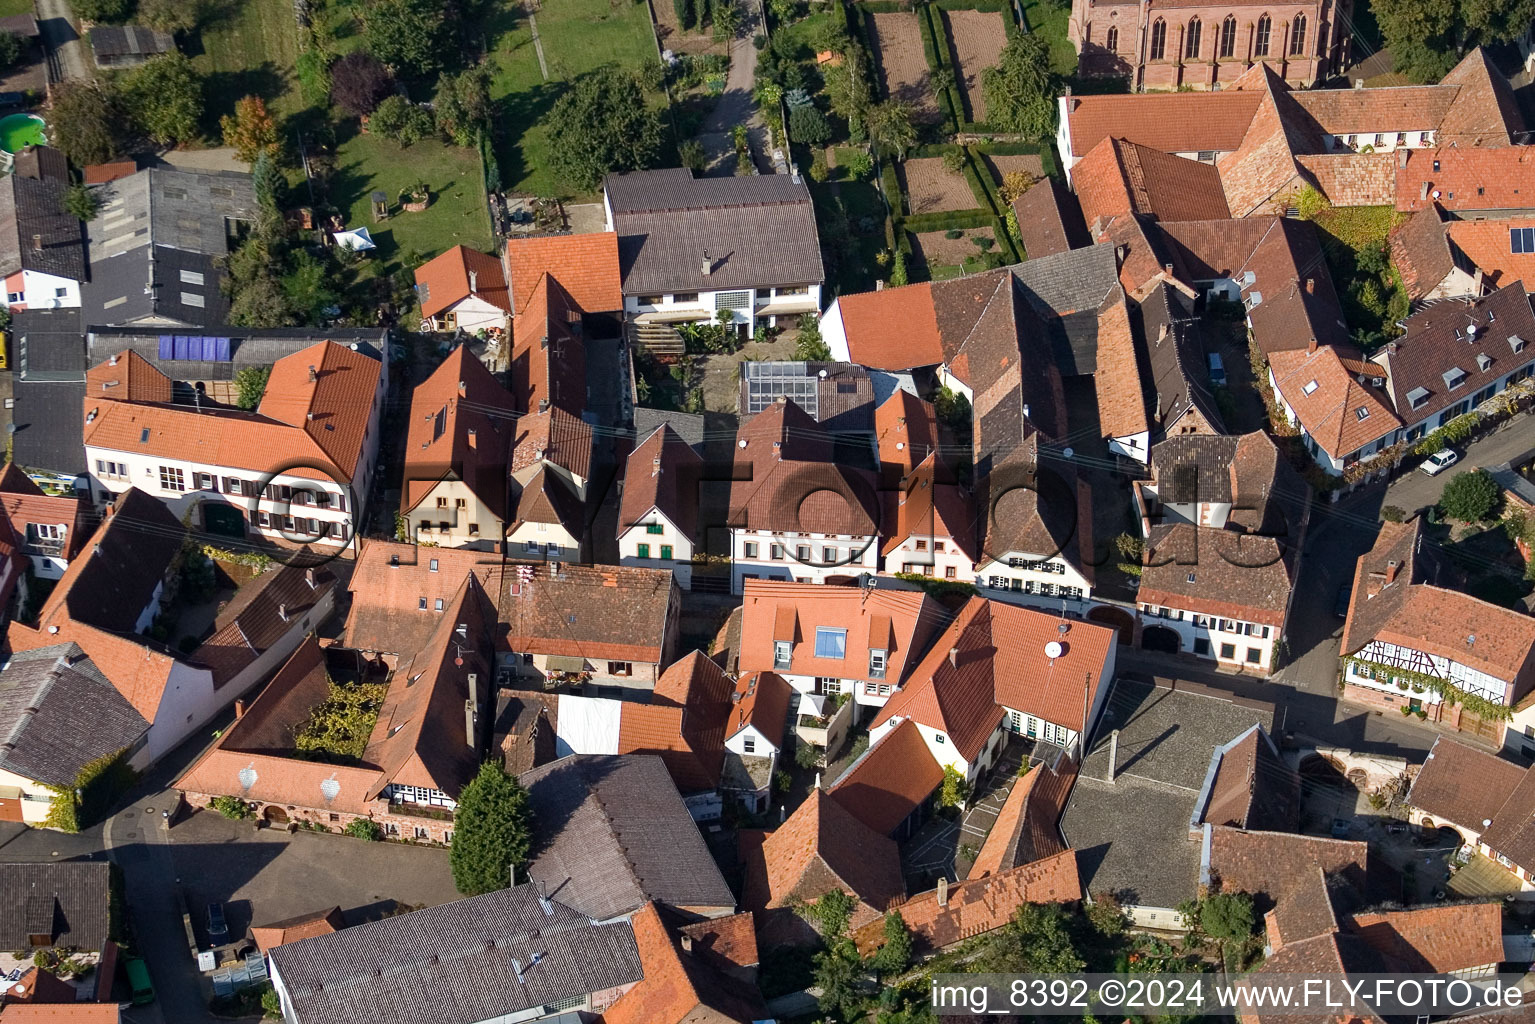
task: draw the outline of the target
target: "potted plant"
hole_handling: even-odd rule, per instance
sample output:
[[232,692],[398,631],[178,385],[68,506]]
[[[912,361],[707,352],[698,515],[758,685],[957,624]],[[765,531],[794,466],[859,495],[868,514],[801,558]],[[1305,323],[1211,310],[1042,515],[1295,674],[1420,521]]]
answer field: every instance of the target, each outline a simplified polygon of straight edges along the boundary
[[400,190],[399,197],[402,208],[409,212],[420,212],[426,210],[430,202],[430,194],[429,189],[425,182],[419,181]]

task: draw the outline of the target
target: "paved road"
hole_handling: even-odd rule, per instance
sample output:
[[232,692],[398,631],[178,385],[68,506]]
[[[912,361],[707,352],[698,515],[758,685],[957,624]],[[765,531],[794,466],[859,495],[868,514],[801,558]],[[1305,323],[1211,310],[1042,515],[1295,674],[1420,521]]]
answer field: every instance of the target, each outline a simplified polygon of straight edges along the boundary
[[1399,478],[1388,487],[1382,504],[1396,505],[1410,512],[1436,503],[1445,483],[1458,472],[1469,469],[1494,467],[1518,458],[1535,447],[1535,425],[1527,414],[1510,419],[1498,432],[1467,447],[1457,448],[1463,457],[1456,465],[1434,477],[1416,470]]
[[36,12],[40,33],[48,53],[51,80],[92,78],[91,60],[86,54],[76,26],[76,22],[67,0],[35,0]]

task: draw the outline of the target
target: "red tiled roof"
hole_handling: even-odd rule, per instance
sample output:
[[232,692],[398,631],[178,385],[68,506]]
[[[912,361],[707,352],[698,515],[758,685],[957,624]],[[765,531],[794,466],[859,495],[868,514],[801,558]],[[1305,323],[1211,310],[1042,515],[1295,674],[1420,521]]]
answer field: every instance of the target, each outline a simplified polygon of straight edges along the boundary
[[251,935],[259,950],[264,953],[277,946],[315,936],[333,933],[345,926],[341,908],[337,906],[326,910],[298,916],[269,924],[251,927]]
[[1510,229],[1535,227],[1535,217],[1523,216],[1499,220],[1454,220],[1445,225],[1451,241],[1475,267],[1483,271],[1485,285],[1495,288],[1501,288],[1516,281],[1522,281],[1527,292],[1535,293],[1535,252],[1516,254],[1511,251]]
[[436,601],[442,600],[444,607],[458,590],[466,574],[473,572],[486,587],[499,585],[503,560],[499,554],[460,548],[422,547],[412,544],[366,538],[354,565],[349,587],[351,602],[342,636],[345,645],[361,650],[403,654],[419,650],[428,641],[443,613],[436,610]]
[[657,681],[652,704],[624,703],[620,710],[618,754],[655,754],[661,757],[681,793],[689,793],[716,788],[719,782],[735,684],[721,668],[700,651],[694,651],[668,667]]
[[1535,208],[1535,157],[1530,146],[1507,146],[1499,148],[1446,148],[1431,150],[1399,150],[1396,174],[1396,208],[1400,211],[1414,211],[1435,203],[1450,211],[1493,210],[1524,210]]
[[514,325],[514,343],[509,371],[510,390],[519,409],[536,413],[555,405],[576,416],[580,416],[586,405],[586,367],[584,343],[572,326],[579,325],[580,311],[556,279],[546,273],[537,280]]
[[88,165],[83,168],[83,182],[87,185],[102,184],[130,176],[137,173],[138,169],[136,161],[131,159],[107,163]]
[[939,442],[935,407],[903,388],[897,388],[886,401],[877,406],[874,414],[876,441],[882,466],[894,467],[898,476],[904,476],[931,454]]
[[114,1003],[89,1003],[78,1002],[65,1004],[15,1003],[6,1006],[0,1017],[6,1024],[117,1024],[121,1019],[118,1005]]
[[[495,257],[458,244],[418,268],[415,273],[416,285],[423,316],[432,317],[473,295],[490,304],[508,312],[512,311],[511,301],[500,261]],[[471,272],[474,278],[471,290]]]
[[866,471],[834,461],[831,439],[822,426],[791,400],[780,399],[743,423],[737,431],[736,463],[729,499],[729,524],[736,529],[785,531],[872,538],[877,532],[876,492]]
[[[461,345],[414,391],[406,437],[404,508],[408,518],[445,477],[462,481],[491,512],[504,520],[507,513],[506,458],[514,431],[511,397],[466,345]],[[483,535],[492,534],[488,523]]]
[[[948,885],[944,903],[940,905],[936,889],[915,896],[897,908],[920,951],[943,949],[965,939],[1005,926],[1024,903],[1063,903],[1081,900],[1082,890],[1074,851],[1069,849],[1043,859],[982,877]],[[861,952],[867,954],[883,945],[883,922],[873,920],[856,931],[853,937]]]
[[617,237],[616,232],[510,238],[506,245],[506,259],[510,269],[513,310],[520,313],[532,296],[536,282],[547,272],[558,280],[581,310],[591,313],[613,312],[623,308]]
[[64,545],[60,555],[66,562],[72,560],[83,548],[90,534],[84,529],[81,518],[87,507],[82,499],[51,495],[22,493],[0,490],[0,504],[19,544],[31,543],[28,526],[63,526],[65,530]]
[[1120,297],[1101,311],[1098,317],[1098,363],[1094,378],[1101,435],[1111,438],[1124,438],[1148,432],[1150,428],[1145,389],[1126,299]]
[[732,707],[725,731],[726,739],[734,735],[747,725],[751,726],[777,748],[782,748],[788,710],[792,699],[793,687],[775,672],[761,671],[743,674],[735,686]]
[[1167,153],[1210,151],[1229,152],[1239,148],[1262,98],[1259,92],[1229,90],[1220,92],[1184,93],[1150,93],[1070,97],[1067,101],[1072,157],[1083,157],[1107,137],[1119,137]]
[[851,361],[873,369],[902,370],[941,363],[945,358],[929,284],[918,284],[839,296],[837,301]]
[[[1361,384],[1343,363],[1336,348],[1320,345],[1315,351],[1297,350],[1274,351],[1269,354],[1269,362],[1279,393],[1311,437],[1331,456],[1340,459],[1400,428],[1402,424],[1385,400],[1382,392],[1366,384]],[[1365,410],[1366,416],[1360,419],[1359,410]]]
[[1408,588],[1406,599],[1391,618],[1378,629],[1373,638],[1452,659],[1510,684],[1517,679],[1535,654],[1535,617],[1482,600],[1465,593],[1428,584],[1414,584]]
[[1088,227],[1131,213],[1154,215],[1161,221],[1212,220],[1230,217],[1219,171],[1214,164],[1202,163],[1110,136],[1099,143],[1072,169],[1072,180]]
[[1294,557],[1286,557],[1289,549],[1272,536],[1248,534],[1187,523],[1170,523],[1153,527],[1137,596],[1138,602],[1271,625],[1281,632],[1290,601]]
[[1355,916],[1349,923],[1349,929],[1357,938],[1386,956],[1397,970],[1430,973],[1450,973],[1501,963],[1504,958],[1502,938],[1502,907],[1498,902],[1450,906],[1432,906]]
[[621,537],[629,529],[648,523],[649,513],[654,509],[669,520],[683,536],[696,541],[697,515],[704,460],[669,426],[664,424],[647,436],[628,457],[619,512],[618,532]]
[[694,955],[720,969],[737,968],[755,968],[760,961],[753,915],[747,911],[721,918],[707,919],[682,926],[678,932],[692,940]]
[[909,720],[903,720],[869,749],[829,788],[828,795],[851,814],[880,834],[889,835],[932,795],[942,782],[944,773],[929,751],[917,725]]
[[950,542],[974,563],[982,554],[977,539],[980,514],[973,496],[957,483],[947,466],[939,463],[936,453],[931,453],[900,481],[897,487],[885,493],[886,510],[882,554],[888,556],[910,538],[917,537]]
[[1063,758],[1055,770],[1043,765],[1034,766],[1021,780],[1014,783],[968,873],[969,879],[976,879],[1057,854],[1067,849],[1059,832],[1059,820],[1077,774],[1077,766],[1068,758]]
[[1436,739],[1427,758],[1412,783],[1407,800],[1410,805],[1438,821],[1462,825],[1478,834],[1486,829],[1515,789],[1527,774],[1527,770],[1497,756],[1441,736]]
[[561,467],[584,481],[591,473],[593,438],[593,427],[556,404],[544,413],[530,412],[519,416],[515,422],[508,470],[514,475],[542,461]]
[[602,1015],[603,1024],[726,1024],[751,1024],[767,1012],[755,988],[727,981],[695,953],[683,949],[666,928],[653,902],[640,909],[631,919],[643,974],[642,980],[619,997]]
[[172,401],[172,384],[169,378],[150,362],[132,350],[125,350],[110,357],[107,361],[89,369],[86,374],[87,398],[98,397],[111,400],[168,404]]

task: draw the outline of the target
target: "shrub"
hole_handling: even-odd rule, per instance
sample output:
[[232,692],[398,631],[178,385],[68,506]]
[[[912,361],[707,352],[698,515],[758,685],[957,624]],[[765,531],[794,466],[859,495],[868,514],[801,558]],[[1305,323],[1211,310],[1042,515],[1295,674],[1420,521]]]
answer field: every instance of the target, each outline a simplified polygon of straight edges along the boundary
[[695,18],[692,0],[672,0],[674,13],[681,28],[686,29],[693,27]]
[[1457,473],[1445,487],[1438,504],[1446,516],[1464,522],[1478,522],[1488,519],[1496,508],[1501,498],[1499,487],[1490,474],[1481,469]]
[[369,129],[398,143],[403,147],[407,147],[431,134],[435,129],[435,121],[431,112],[425,108],[412,103],[404,97],[397,94],[385,97],[374,111],[369,122]]
[[950,240],[957,240],[963,237],[964,231],[960,228],[950,228],[945,231],[945,237]]
[[364,51],[357,51],[340,58],[330,69],[330,94],[332,102],[348,114],[359,116],[372,113],[383,99],[394,91],[394,81],[388,70],[374,57]]
[[824,114],[814,105],[790,106],[788,124],[790,138],[794,141],[814,148],[824,146],[831,138],[830,126]]
[[823,151],[817,150],[813,158],[809,172],[811,179],[818,183],[825,182],[829,176],[829,168]]
[[253,817],[254,813],[245,801],[233,796],[221,795],[213,798],[210,802],[210,807],[227,819],[236,820],[245,820]]
[[801,741],[796,745],[795,756],[795,764],[806,771],[812,769],[818,764],[820,755],[817,747],[807,742]]
[[1381,517],[1384,521],[1396,523],[1400,523],[1406,520],[1407,516],[1407,511],[1398,506],[1392,505],[1387,505],[1382,507],[1381,512]]
[[873,169],[873,157],[861,149],[852,154],[843,165],[850,177],[855,180],[863,180],[869,177]]
[[777,790],[782,793],[787,793],[790,789],[792,785],[792,776],[787,770],[778,770],[774,776],[774,785]]
[[87,186],[78,183],[68,186],[62,199],[62,210],[82,221],[89,221],[94,218],[98,207],[97,195]]
[[22,51],[20,39],[16,34],[6,31],[0,31],[0,68],[8,68],[15,64],[20,58]]
[[450,861],[455,887],[463,895],[477,895],[511,886],[516,867],[526,860],[530,844],[530,810],[526,792],[515,777],[507,773],[498,761],[487,761],[474,779],[463,790],[456,810],[454,842],[450,850]]
[[381,841],[384,835],[382,827],[376,822],[370,819],[358,818],[348,823],[342,831],[347,835],[368,841]]
[[973,243],[979,247],[984,252],[991,250],[995,245],[995,239],[989,236],[979,236],[972,239]]
[[331,679],[326,698],[310,710],[309,716],[294,734],[295,751],[302,757],[319,761],[349,763],[360,758],[375,724],[388,687],[381,683],[366,684],[362,683],[340,684]]
[[271,371],[271,366],[246,366],[236,373],[235,378],[237,393],[237,404],[241,409],[252,411],[258,407],[264,394]]
[[947,765],[944,770],[943,779],[940,790],[940,805],[945,808],[961,806],[970,794],[970,785],[964,777],[951,765]]
[[1244,939],[1252,933],[1255,921],[1252,898],[1249,894],[1238,892],[1213,894],[1201,903],[1199,915],[1200,926],[1207,935],[1217,939]]

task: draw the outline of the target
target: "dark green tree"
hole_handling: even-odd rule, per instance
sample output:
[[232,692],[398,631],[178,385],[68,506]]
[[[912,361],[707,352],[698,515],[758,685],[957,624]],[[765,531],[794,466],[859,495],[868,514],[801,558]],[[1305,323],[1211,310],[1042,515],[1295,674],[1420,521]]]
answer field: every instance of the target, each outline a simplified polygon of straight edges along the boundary
[[802,104],[789,107],[789,137],[795,142],[812,147],[823,147],[831,139],[831,130],[825,115],[812,104]]
[[1067,916],[1058,904],[1025,904],[1017,910],[1009,923],[991,935],[972,964],[972,971],[1000,973],[1073,973],[1083,970],[1085,961],[1075,946],[1070,930]]
[[190,32],[197,28],[206,13],[206,0],[138,0],[135,22],[167,33]]
[[177,51],[155,56],[128,74],[125,84],[125,101],[138,126],[149,139],[162,145],[193,140],[198,137],[204,109],[203,78],[188,57]]
[[435,126],[431,112],[398,94],[392,94],[379,103],[369,121],[369,130],[407,147],[431,134]]
[[694,6],[692,0],[672,0],[673,10],[678,22],[679,27],[685,30],[692,27],[695,19]]
[[1535,0],[1373,0],[1372,9],[1381,30],[1384,42],[1394,58],[1395,70],[1420,83],[1436,82],[1455,66],[1466,53],[1476,46],[1509,42],[1521,35],[1535,18]]
[[253,411],[259,406],[267,385],[271,370],[271,366],[246,366],[237,372],[234,379],[237,391],[237,404],[242,409]]
[[8,68],[12,66],[20,59],[22,52],[22,46],[20,38],[16,34],[9,32],[0,32],[0,68]]
[[867,113],[867,123],[869,139],[876,148],[895,154],[897,158],[904,159],[906,152],[916,144],[917,138],[911,105],[903,101],[890,99],[872,106]]
[[475,895],[508,887],[512,884],[511,869],[524,863],[529,853],[531,834],[530,825],[531,813],[526,792],[514,776],[508,775],[499,763],[488,760],[461,794],[455,814],[454,841],[450,851],[450,863],[456,888],[464,895]]
[[134,13],[136,6],[135,0],[73,0],[72,5],[73,12],[78,18],[96,23],[119,24],[126,22]]
[[97,196],[90,188],[81,184],[72,184],[66,190],[62,198],[61,204],[64,211],[82,221],[89,221],[94,218],[98,208]]
[[385,65],[407,78],[424,78],[447,66],[453,54],[458,25],[449,5],[440,0],[371,0],[363,14],[366,48]]
[[1019,33],[1012,36],[1004,46],[999,64],[983,71],[983,87],[987,105],[987,121],[997,128],[1021,133],[1032,139],[1046,139],[1054,134],[1056,119],[1056,98],[1061,84],[1051,68],[1049,46],[1044,36],[1038,33]]
[[1440,508],[1446,516],[1464,522],[1478,522],[1488,519],[1499,504],[1500,490],[1492,476],[1483,469],[1458,472],[1444,488],[1439,503]]
[[395,87],[393,77],[378,59],[366,52],[356,51],[340,58],[330,68],[332,102],[346,113],[356,116],[371,114],[381,101],[393,92]]
[[1211,937],[1223,941],[1244,939],[1252,933],[1255,921],[1252,897],[1244,892],[1224,892],[1211,895],[1200,903],[1199,922],[1201,930]]
[[273,327],[296,326],[300,322],[289,305],[278,276],[280,267],[270,241],[258,234],[247,239],[227,259],[228,278],[226,288],[231,298],[230,324],[251,327]]
[[631,73],[612,66],[600,68],[579,78],[572,89],[556,102],[544,122],[551,136],[553,168],[577,189],[594,189],[607,173],[644,169],[656,165],[661,152],[662,126],[657,113],[647,108],[637,78]]
[[481,133],[489,123],[491,112],[489,72],[482,66],[477,66],[444,79],[438,91],[435,110],[437,127],[457,145],[466,147],[475,145]]
[[822,991],[817,998],[819,1010],[831,1019],[844,1022],[852,1022],[862,1019],[863,999],[856,984],[864,968],[853,941],[844,936],[828,943],[827,948],[813,955],[814,982]]
[[292,255],[287,272],[281,279],[282,289],[290,309],[310,326],[321,326],[334,315],[334,309],[339,303],[340,297],[331,280],[330,269],[325,262],[311,254],[307,249],[298,249]]
[[128,122],[117,94],[107,86],[93,82],[71,80],[60,83],[53,88],[53,98],[49,116],[53,143],[74,163],[81,166],[109,161],[123,151],[125,128]]
[[899,911],[891,910],[886,913],[883,923],[884,943],[874,954],[871,961],[873,967],[883,974],[897,974],[903,971],[910,965],[913,945],[912,937]]

